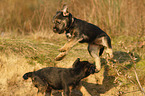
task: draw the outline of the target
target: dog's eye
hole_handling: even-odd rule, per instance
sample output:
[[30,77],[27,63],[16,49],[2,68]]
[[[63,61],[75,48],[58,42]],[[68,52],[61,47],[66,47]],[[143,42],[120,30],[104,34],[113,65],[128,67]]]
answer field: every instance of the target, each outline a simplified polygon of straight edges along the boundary
[[54,23],[59,24],[62,22],[57,20],[57,21]]
[[58,21],[55,22],[58,24],[60,24],[60,22]]

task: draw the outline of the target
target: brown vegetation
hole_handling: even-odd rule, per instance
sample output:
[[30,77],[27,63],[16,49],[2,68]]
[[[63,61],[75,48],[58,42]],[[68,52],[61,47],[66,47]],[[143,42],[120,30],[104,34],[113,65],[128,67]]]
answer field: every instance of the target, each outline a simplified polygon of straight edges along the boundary
[[[95,96],[97,93],[97,96],[115,96],[119,96],[123,94],[126,96],[131,96],[142,95],[138,87],[138,81],[141,83],[139,84],[144,87],[145,83],[145,47],[145,11],[145,0],[0,0],[0,65],[0,96],[34,96],[37,91],[32,85],[29,79],[27,83],[23,81],[22,76],[25,72],[36,70],[46,66],[70,67],[73,62],[77,57],[81,57],[82,60],[87,60],[93,62],[91,57],[88,55],[85,44],[79,45],[73,48],[64,60],[58,62],[54,61],[55,56],[59,53],[58,50],[66,41],[64,36],[59,35],[52,33],[52,25],[53,27],[52,19],[56,11],[61,9],[61,8],[64,3],[68,5],[70,12],[76,17],[85,20],[98,26],[108,33],[112,39],[112,43],[114,52],[114,61],[110,61],[106,62],[106,60],[102,59],[102,69],[100,73],[91,76],[82,82],[86,88],[88,92]],[[134,59],[129,56],[133,53]],[[136,79],[136,73],[138,74],[138,80]],[[135,74],[134,71],[134,67],[137,69]],[[103,56],[106,57],[105,53]]]

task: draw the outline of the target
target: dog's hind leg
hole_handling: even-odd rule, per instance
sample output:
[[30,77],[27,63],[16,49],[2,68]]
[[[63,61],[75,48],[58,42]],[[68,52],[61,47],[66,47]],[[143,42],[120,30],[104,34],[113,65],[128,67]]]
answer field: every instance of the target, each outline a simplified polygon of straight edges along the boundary
[[88,50],[91,56],[95,59],[96,71],[97,72],[99,72],[101,68],[101,64],[99,54],[101,46],[93,44],[89,44],[88,46]]
[[32,82],[36,88],[38,88],[37,96],[44,96],[44,94],[47,88],[47,83],[42,80],[39,76],[35,75],[32,77]]
[[113,53],[111,44],[111,40],[109,36],[105,36],[107,37],[102,37],[102,45],[107,48],[105,49],[106,53],[110,56],[107,56],[111,58],[113,57]]
[[91,96],[91,95],[84,86],[80,83],[80,84],[77,89],[78,90],[80,90],[82,92],[83,96]]
[[52,92],[47,92],[46,91],[45,96],[52,96],[51,93]]
[[65,96],[71,96],[71,93],[69,87],[65,87],[63,94]]
[[52,96],[52,93],[51,95],[52,91],[51,87],[48,86],[46,92],[45,91],[45,96]]
[[44,96],[44,94],[40,92],[38,92],[36,96]]

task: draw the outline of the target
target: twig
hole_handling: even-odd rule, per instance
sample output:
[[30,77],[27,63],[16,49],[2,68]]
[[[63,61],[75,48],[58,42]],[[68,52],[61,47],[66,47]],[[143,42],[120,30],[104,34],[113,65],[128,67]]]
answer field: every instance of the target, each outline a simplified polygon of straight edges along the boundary
[[136,92],[141,91],[139,90],[136,90],[132,91],[125,92],[122,94],[126,94]]
[[135,68],[134,67],[134,71],[138,85],[139,88],[143,95],[145,96],[145,93],[143,88],[140,83],[137,73]]
[[141,91],[144,96],[145,96],[145,93],[143,87],[142,87],[137,74],[135,64],[136,66],[135,60],[134,62],[135,58],[134,54],[130,53],[132,54],[129,54],[131,58],[131,62],[132,61],[134,65],[133,69],[134,67],[134,71],[136,78],[137,82],[137,86],[138,86],[140,91]]

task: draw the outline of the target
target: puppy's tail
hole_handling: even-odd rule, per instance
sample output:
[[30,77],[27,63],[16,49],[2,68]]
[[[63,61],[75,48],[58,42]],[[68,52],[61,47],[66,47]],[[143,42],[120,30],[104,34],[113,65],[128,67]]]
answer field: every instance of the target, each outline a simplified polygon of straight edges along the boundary
[[23,79],[26,80],[30,77],[32,77],[32,73],[34,72],[29,72],[27,74],[26,72],[23,76]]

